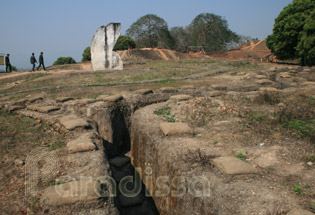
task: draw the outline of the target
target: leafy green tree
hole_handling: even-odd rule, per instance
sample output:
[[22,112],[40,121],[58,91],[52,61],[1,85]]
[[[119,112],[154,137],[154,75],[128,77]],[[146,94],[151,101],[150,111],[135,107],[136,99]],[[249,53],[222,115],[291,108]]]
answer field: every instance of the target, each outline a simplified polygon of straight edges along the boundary
[[194,19],[190,25],[192,32],[192,45],[197,46],[203,46],[206,51],[212,51],[225,50],[228,44],[232,42],[237,42],[239,39],[238,35],[233,32],[229,29],[228,24],[226,20],[220,16],[210,13],[201,13]]
[[71,57],[60,57],[52,64],[54,65],[58,65],[69,64],[73,64],[77,62]]
[[146,14],[148,15],[143,16],[130,26],[130,28],[126,31],[127,35],[128,36],[135,40],[137,47],[148,47],[152,48],[156,47],[163,48],[171,48],[173,44],[172,45],[173,39],[169,38],[171,36],[168,30],[168,26],[165,20],[155,15],[151,14]]
[[173,27],[170,31],[170,32],[172,36],[175,40],[174,48],[176,51],[183,52],[187,52],[188,50],[188,46],[192,45],[191,44],[191,35],[192,37],[191,31],[191,27],[189,26],[185,27]]
[[87,61],[91,61],[91,54],[90,47],[89,47],[85,48],[85,49],[82,55],[82,61],[81,59],[82,62]]
[[130,38],[131,37],[124,36],[120,36],[117,41],[115,45],[113,50],[115,51],[118,50],[127,50],[129,47],[134,48],[136,47],[136,45],[135,41]]
[[298,54],[303,65],[311,65],[309,66],[315,65],[315,9],[311,14],[306,20],[301,37],[298,44],[297,48]]
[[313,53],[312,44],[314,44],[314,18],[312,18],[315,8],[315,0],[293,0],[293,2],[284,8],[275,20],[272,34],[268,36],[266,40],[268,48],[276,55],[278,59],[283,60],[293,59],[300,58],[302,63],[310,62],[308,55]]

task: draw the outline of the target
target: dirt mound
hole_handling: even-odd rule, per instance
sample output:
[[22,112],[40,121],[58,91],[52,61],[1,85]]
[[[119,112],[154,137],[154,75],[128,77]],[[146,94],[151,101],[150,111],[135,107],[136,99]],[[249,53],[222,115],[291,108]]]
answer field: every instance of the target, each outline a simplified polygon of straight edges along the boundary
[[190,58],[189,55],[182,53],[177,52],[172,50],[165,49],[151,48],[143,48],[139,49],[134,49],[121,51],[117,51],[117,52],[123,60],[124,59],[132,58],[134,59],[138,59],[145,60],[143,59],[160,60],[171,60],[186,59]]
[[226,51],[214,52],[210,54],[209,55],[216,58],[235,59],[249,59],[247,58],[256,59],[265,59],[269,58],[272,54],[270,50],[266,45],[266,41],[264,40],[260,40],[258,41],[251,41],[242,45],[239,47],[229,51]]

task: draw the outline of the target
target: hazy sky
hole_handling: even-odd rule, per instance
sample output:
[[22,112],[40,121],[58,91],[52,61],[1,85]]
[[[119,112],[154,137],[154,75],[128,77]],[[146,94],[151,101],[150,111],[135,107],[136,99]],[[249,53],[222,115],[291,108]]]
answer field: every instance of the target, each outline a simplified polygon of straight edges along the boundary
[[121,34],[122,32],[123,36],[132,23],[142,16],[150,13],[157,15],[165,20],[168,24],[170,28],[176,26],[187,26],[199,13],[212,13],[224,17],[228,22],[230,29],[238,34],[265,39],[272,31],[274,20],[284,7],[293,1],[291,0],[173,0],[160,0],[154,1],[142,0],[45,0],[0,0],[1,9],[0,18],[0,53],[11,53],[11,63],[19,68],[31,68],[29,61],[32,52],[34,52],[37,59],[40,52],[44,51],[45,65],[49,66],[60,56],[66,57],[71,56],[77,61],[81,61],[83,51],[90,43],[92,37],[99,26],[106,25],[111,22],[120,22],[122,26]]

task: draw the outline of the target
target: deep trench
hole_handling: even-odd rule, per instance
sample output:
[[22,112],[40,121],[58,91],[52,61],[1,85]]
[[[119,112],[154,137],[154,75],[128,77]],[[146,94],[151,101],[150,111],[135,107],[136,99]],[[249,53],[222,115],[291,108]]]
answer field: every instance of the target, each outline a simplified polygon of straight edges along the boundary
[[[132,165],[129,157],[125,156],[125,153],[129,152],[131,147],[129,128],[130,126],[130,111],[123,110],[119,107],[115,107],[111,112],[111,117],[112,133],[113,139],[112,144],[104,139],[105,154],[109,162],[111,174],[116,182],[116,195],[114,198],[114,203],[121,215],[158,215],[159,213],[151,196],[147,195],[147,190],[140,177]],[[126,190],[121,190],[119,185],[128,189]],[[124,182],[128,179],[133,182]],[[126,194],[133,196],[127,198]]]

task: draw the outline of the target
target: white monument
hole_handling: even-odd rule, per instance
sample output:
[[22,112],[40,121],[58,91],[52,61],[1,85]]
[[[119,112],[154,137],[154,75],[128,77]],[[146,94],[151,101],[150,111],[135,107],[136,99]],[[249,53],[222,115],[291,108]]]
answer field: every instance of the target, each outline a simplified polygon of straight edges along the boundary
[[99,70],[104,70],[108,69],[121,70],[123,69],[123,64],[121,59],[119,55],[115,52],[112,51],[120,35],[121,23],[111,23],[106,26],[102,26],[97,30],[92,39],[90,47],[91,49],[91,59],[92,67],[94,71]]

